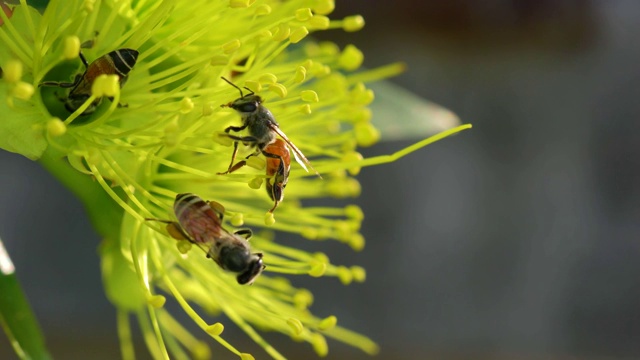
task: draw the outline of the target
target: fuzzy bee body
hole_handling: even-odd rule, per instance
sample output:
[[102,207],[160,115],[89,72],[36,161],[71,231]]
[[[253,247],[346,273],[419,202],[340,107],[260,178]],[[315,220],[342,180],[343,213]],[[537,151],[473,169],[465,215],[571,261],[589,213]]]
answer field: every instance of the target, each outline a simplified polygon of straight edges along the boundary
[[272,157],[270,156],[266,158],[266,175],[268,176],[266,180],[266,190],[269,196],[274,202],[274,206],[268,211],[272,213],[284,198],[284,189],[287,185],[290,168],[290,153],[285,142],[281,139],[277,139],[265,148],[265,151],[273,155],[277,155],[277,157]]
[[236,278],[239,284],[252,284],[261,273],[265,267],[262,260],[262,253],[252,253],[248,241],[252,231],[245,229],[231,233],[222,227],[222,222],[224,207],[216,202],[206,202],[195,194],[184,193],[176,195],[174,206],[174,212],[176,216],[177,222],[157,219],[147,219],[166,223],[168,233],[174,238],[180,240],[185,239],[203,249],[209,258],[213,259],[223,270],[233,272],[238,274]]
[[[85,67],[85,73],[76,75],[73,83],[65,82],[59,82],[49,81],[41,83],[40,86],[56,86],[64,88],[71,88],[64,102],[66,109],[71,112],[76,111],[91,96],[93,81],[100,75],[118,75],[120,87],[122,87],[126,81],[129,73],[136,63],[139,52],[136,50],[123,48],[113,51],[98,58],[89,64],[81,51],[79,55]],[[88,115],[94,112],[101,102],[103,98],[97,98],[81,115]]]
[[[283,139],[286,143],[293,151],[297,162],[307,171],[307,166],[313,170],[319,176],[318,172],[313,169],[310,162],[298,148],[291,142],[280,128],[272,113],[266,107],[262,105],[263,99],[259,96],[254,94],[250,89],[244,88],[251,92],[245,96],[239,87],[223,77],[222,79],[240,91],[241,97],[227,104],[222,105],[222,107],[229,107],[237,111],[241,116],[243,126],[230,126],[225,129],[226,136],[234,140],[234,148],[231,161],[227,171],[219,174],[226,174],[230,172],[233,167],[233,163],[237,154],[238,146],[239,142],[256,148],[256,152],[247,156],[248,157],[261,153],[267,157],[271,157],[267,151],[267,146],[271,144],[275,141],[277,136]],[[247,129],[249,136],[241,136],[231,135],[230,132],[239,132]]]

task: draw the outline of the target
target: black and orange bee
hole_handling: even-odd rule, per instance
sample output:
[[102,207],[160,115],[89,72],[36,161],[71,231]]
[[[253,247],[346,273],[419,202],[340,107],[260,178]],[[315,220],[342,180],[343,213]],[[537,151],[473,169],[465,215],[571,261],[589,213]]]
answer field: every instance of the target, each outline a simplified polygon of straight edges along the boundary
[[[223,107],[229,107],[235,110],[241,115],[243,126],[230,126],[225,129],[226,136],[234,140],[234,149],[232,154],[232,158],[227,171],[222,173],[217,173],[220,175],[230,173],[237,154],[239,142],[256,148],[256,151],[248,157],[261,153],[267,157],[273,157],[266,150],[267,146],[275,142],[276,136],[280,136],[293,151],[296,161],[307,171],[307,166],[313,170],[319,176],[318,172],[313,169],[310,162],[298,148],[291,142],[280,128],[273,115],[266,107],[262,105],[263,99],[248,88],[244,88],[251,93],[244,95],[242,90],[230,81],[223,77],[222,79],[234,87],[239,90],[241,97],[229,103],[221,105]],[[249,136],[241,136],[231,135],[229,131],[238,132],[248,128]]]
[[[270,198],[274,201],[274,205],[268,212],[273,213],[284,197],[284,190],[287,184],[290,170],[290,152],[284,140],[276,138],[273,143],[269,144],[264,148],[263,152],[266,158],[266,190]],[[245,166],[247,162],[246,159],[239,162],[230,168],[227,173],[233,172]]]
[[262,253],[251,253],[248,241],[252,234],[250,229],[242,229],[231,233],[222,227],[224,208],[221,204],[213,201],[206,202],[195,194],[188,193],[176,194],[174,205],[174,211],[177,221],[154,219],[149,218],[145,220],[162,222],[167,224],[166,229],[170,236],[178,240],[187,240],[199,247],[224,270],[238,273],[236,279],[239,284],[251,284],[262,272],[266,266],[263,264]]
[[[40,86],[53,86],[65,88],[71,88],[64,102],[66,109],[71,112],[76,111],[91,95],[92,85],[96,77],[103,74],[108,75],[116,74],[119,78],[120,88],[124,85],[132,68],[136,63],[139,52],[136,50],[124,48],[110,52],[98,58],[89,64],[81,51],[78,55],[85,67],[85,73],[76,75],[73,82],[65,82],[47,81],[40,83]],[[81,115],[88,115],[94,112],[103,99],[98,97]]]

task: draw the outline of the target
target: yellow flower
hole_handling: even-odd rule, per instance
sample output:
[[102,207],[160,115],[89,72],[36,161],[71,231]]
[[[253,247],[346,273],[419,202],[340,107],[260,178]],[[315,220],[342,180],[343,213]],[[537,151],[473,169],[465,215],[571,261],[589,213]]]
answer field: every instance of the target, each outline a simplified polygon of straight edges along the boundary
[[[213,319],[222,312],[276,360],[285,357],[262,338],[259,331],[276,331],[310,343],[319,356],[328,354],[327,337],[342,341],[372,354],[378,350],[375,342],[337,325],[335,316],[315,316],[308,309],[314,299],[310,290],[295,288],[283,275],[335,276],[344,284],[366,280],[363,267],[332,264],[328,255],[303,251],[277,243],[273,231],[294,232],[309,240],[339,240],[358,252],[366,245],[359,231],[364,214],[355,204],[344,207],[303,207],[302,200],[327,197],[341,198],[356,197],[361,189],[355,177],[361,167],[389,162],[469,126],[460,127],[421,142],[388,157],[364,159],[355,149],[376,144],[381,134],[370,124],[371,114],[367,107],[375,98],[365,83],[402,72],[401,63],[368,71],[358,71],[364,56],[353,44],[341,49],[334,44],[307,41],[306,36],[315,31],[338,28],[357,32],[365,23],[359,15],[335,21],[327,17],[335,7],[332,0],[259,1],[250,0],[202,1],[51,0],[42,14],[24,4],[0,15],[0,65],[4,71],[0,89],[6,101],[1,101],[0,147],[40,161],[84,201],[96,227],[105,238],[101,248],[103,276],[108,297],[117,308],[123,357],[134,358],[129,327],[129,314],[134,314],[154,358],[209,357],[208,345],[185,330],[164,307],[166,301],[175,301],[206,334],[243,359],[253,358],[223,340],[224,324]],[[237,111],[220,107],[240,97],[239,91],[220,78],[227,77],[240,87],[260,95],[288,137],[308,156],[323,178],[315,177],[293,162],[285,199],[274,213],[268,211],[274,203],[261,188],[267,177],[264,157],[252,157],[244,169],[222,176],[231,161],[231,140],[222,130],[242,123]],[[264,253],[265,273],[251,286],[238,285],[233,274],[224,271],[188,242],[174,240],[161,225],[146,218],[175,219],[171,206],[177,193],[193,193],[226,206],[225,229],[248,226],[256,232],[250,242],[253,251]],[[91,71],[80,80],[90,83],[81,101],[69,109],[69,90],[53,87],[38,87],[44,82],[71,82],[85,70],[78,57],[80,50],[90,63],[117,49],[135,49],[139,54],[123,87],[119,76],[96,76]],[[254,152],[240,144],[240,159]],[[98,100],[107,97],[92,111]]]

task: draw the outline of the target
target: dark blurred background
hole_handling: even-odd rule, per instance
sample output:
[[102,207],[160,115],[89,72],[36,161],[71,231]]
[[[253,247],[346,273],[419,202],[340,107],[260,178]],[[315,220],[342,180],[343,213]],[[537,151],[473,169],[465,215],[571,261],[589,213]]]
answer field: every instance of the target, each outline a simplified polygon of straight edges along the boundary
[[[320,36],[343,44],[354,43],[365,52],[367,68],[401,60],[408,64],[408,71],[392,81],[456,112],[463,122],[472,122],[475,128],[424,149],[390,165],[364,169],[360,176],[364,191],[358,200],[367,215],[362,229],[367,241],[365,252],[354,254],[340,244],[322,243],[334,263],[359,264],[368,268],[368,282],[344,287],[336,279],[296,279],[296,284],[312,289],[317,297],[313,310],[320,315],[337,314],[340,324],[369,335],[382,346],[378,359],[611,359],[640,359],[640,135],[640,45],[640,2],[633,0],[587,1],[516,0],[378,1],[353,0],[338,2],[334,18],[360,12],[368,24],[358,33],[328,32]],[[54,355],[59,359],[119,358],[114,311],[103,294],[96,250],[99,240],[91,228],[79,202],[38,165],[15,155],[0,151],[0,234],[15,262],[19,276],[41,322]],[[267,336],[290,358],[313,358],[307,345],[291,344],[284,336]],[[230,324],[225,331],[231,342],[263,359],[265,355]],[[367,359],[367,355],[330,341],[330,359]],[[369,156],[393,152],[413,142],[408,140],[383,143],[362,151]],[[14,357],[3,335],[0,339],[0,359]],[[222,350],[220,358],[233,358]]]

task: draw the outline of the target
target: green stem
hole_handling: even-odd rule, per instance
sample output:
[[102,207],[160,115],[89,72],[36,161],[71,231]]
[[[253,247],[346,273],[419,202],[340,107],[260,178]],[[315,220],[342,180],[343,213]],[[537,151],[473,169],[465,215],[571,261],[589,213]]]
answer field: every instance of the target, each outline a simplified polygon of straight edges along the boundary
[[[83,202],[93,226],[102,237],[110,239],[117,239],[119,236],[119,230],[123,215],[123,211],[100,186],[98,182],[94,181],[91,177],[79,172],[70,165],[64,158],[65,154],[49,146],[42,156],[39,160],[40,164],[44,167]],[[113,189],[118,193],[122,190]]]
[[8,254],[5,249],[1,239],[0,242],[0,322],[8,337],[17,355],[22,359],[51,359],[47,349],[38,323],[32,311],[24,293],[15,275],[15,269]]

